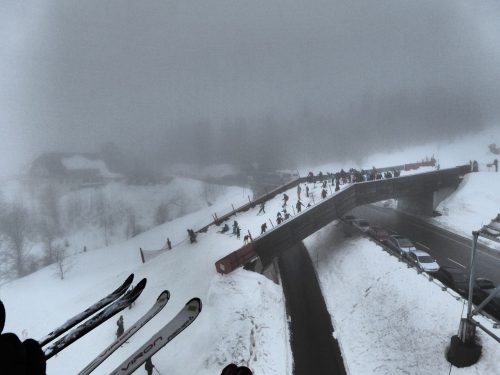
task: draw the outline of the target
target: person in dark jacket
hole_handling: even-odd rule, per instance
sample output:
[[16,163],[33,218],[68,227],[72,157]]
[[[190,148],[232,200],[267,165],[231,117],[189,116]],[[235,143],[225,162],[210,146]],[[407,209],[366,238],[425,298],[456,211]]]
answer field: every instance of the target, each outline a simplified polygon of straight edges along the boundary
[[124,332],[124,324],[123,317],[121,314],[120,316],[116,324],[117,324],[118,328],[117,327],[116,336],[118,340]]
[[321,196],[324,200],[325,197],[326,199],[327,193],[326,189],[322,189]]
[[276,221],[279,226],[283,220],[283,218],[280,211],[279,213],[278,211]]
[[301,207],[305,205],[299,200],[298,200],[296,204],[296,208],[298,213],[302,212],[301,211]]
[[153,374],[153,370],[155,366],[152,363],[151,357],[150,357],[146,360],[145,364],[145,368],[147,372],[148,375],[152,375]]
[[267,223],[263,223],[261,226],[261,234],[265,233],[267,229]]
[[191,229],[187,229],[188,235],[189,235],[190,243],[194,243],[197,242],[196,239],[196,235],[194,231],[194,230]]

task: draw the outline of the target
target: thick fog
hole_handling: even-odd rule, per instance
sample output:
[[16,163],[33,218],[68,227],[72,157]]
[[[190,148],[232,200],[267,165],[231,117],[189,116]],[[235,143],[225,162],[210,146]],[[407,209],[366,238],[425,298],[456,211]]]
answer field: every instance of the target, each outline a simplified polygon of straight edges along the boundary
[[273,167],[293,167],[300,164],[346,158],[363,158],[375,149],[399,147],[433,139],[445,139],[498,122],[499,115],[496,104],[500,98],[500,34],[497,28],[500,12],[495,2],[450,0],[418,1],[384,0],[256,0],[252,1],[220,0],[127,1],[71,0],[59,1],[41,0],[19,1],[7,0],[0,3],[0,167],[3,173],[14,171],[43,150],[96,151],[106,142],[112,141],[125,152],[141,158],[153,168],[177,161],[206,163],[217,162],[261,162]]

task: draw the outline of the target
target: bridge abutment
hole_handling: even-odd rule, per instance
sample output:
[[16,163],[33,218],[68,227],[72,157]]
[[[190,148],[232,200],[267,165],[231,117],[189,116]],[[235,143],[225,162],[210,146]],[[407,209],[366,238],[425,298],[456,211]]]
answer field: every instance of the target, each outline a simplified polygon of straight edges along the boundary
[[398,203],[397,205],[398,209],[409,213],[418,215],[423,216],[432,216],[433,212],[440,203],[449,196],[456,190],[455,186],[450,187],[442,188],[432,192],[428,192],[410,196],[398,199]]

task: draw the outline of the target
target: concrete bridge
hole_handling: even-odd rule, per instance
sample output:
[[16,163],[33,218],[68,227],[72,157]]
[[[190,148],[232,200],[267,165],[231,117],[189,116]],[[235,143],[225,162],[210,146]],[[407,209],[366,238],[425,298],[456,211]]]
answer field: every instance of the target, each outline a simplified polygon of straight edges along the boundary
[[[430,215],[439,203],[458,187],[464,175],[470,172],[470,165],[464,165],[453,168],[400,177],[356,183],[332,195],[262,235],[254,239],[252,243],[244,246],[216,262],[216,270],[221,273],[227,273],[259,256],[264,268],[270,265],[275,258],[295,244],[301,241],[334,220],[339,218],[354,208],[363,205],[393,198],[398,200],[398,207],[403,210],[422,215]],[[287,183],[287,189],[294,187]],[[302,181],[297,179],[295,186]]]

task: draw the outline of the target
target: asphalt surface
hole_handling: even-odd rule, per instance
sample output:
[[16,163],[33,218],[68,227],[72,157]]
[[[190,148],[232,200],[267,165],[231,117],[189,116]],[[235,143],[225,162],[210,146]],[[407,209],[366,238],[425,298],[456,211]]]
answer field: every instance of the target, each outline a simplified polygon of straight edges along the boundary
[[338,342],[332,336],[333,330],[331,319],[324,300],[314,267],[306,248],[302,242],[287,250],[279,259],[279,266],[286,302],[288,315],[290,316],[291,346],[294,359],[294,375],[325,374],[340,375],[346,374]]
[[[383,208],[372,205],[366,205],[355,209],[350,212],[360,219],[366,219],[373,225],[378,225],[385,228],[391,234],[398,233],[410,239],[416,246],[432,255],[441,266],[451,266],[460,269],[468,273],[471,258],[472,240],[472,235],[468,238],[434,226],[416,217],[388,208]],[[483,245],[478,244],[476,261],[475,276],[488,278],[493,281],[496,285],[500,284],[500,253],[490,249]]]

